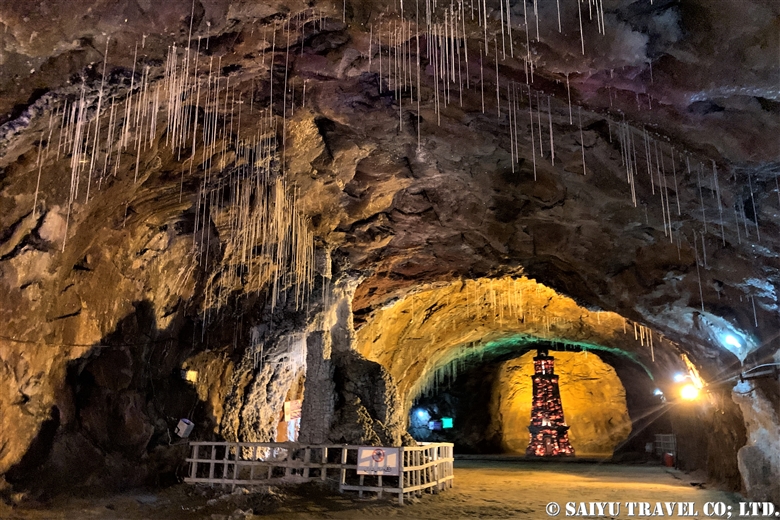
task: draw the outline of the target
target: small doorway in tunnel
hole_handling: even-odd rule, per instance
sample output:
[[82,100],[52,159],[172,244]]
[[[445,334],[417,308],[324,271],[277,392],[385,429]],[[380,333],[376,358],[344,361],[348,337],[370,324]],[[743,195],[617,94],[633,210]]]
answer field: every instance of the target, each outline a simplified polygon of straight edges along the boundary
[[[426,442],[453,442],[457,454],[507,454],[524,456],[529,445],[533,388],[534,358],[538,353],[534,346],[496,356],[465,360],[458,363],[461,368],[449,377],[439,378],[439,384],[423,392],[413,401],[408,418],[408,432],[415,440]],[[655,384],[644,368],[619,353],[567,349],[549,345],[549,352],[555,359],[565,423],[574,453],[581,458],[624,460],[646,460],[653,455],[645,451],[647,444],[653,442],[654,434],[671,432],[665,407],[655,392]],[[561,454],[552,435],[541,431],[536,455]]]

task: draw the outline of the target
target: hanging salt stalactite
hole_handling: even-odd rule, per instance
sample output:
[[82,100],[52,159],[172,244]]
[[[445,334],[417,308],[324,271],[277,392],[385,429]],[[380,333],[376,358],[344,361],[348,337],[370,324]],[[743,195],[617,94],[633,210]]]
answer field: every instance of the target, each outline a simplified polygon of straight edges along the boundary
[[755,224],[757,239],[760,243],[760,233],[758,223],[758,213],[756,207],[751,177],[750,173],[748,171],[748,183],[750,194],[753,213],[754,220]]
[[530,85],[529,88],[529,99],[528,97],[529,105],[530,131],[530,137],[532,146],[533,166],[534,179],[536,182],[537,178],[536,159],[535,146],[534,131],[533,129],[534,125],[532,103],[532,99]]
[[553,128],[551,112],[551,99],[548,95],[548,111],[549,133],[550,140],[551,158],[551,165],[554,166],[555,162],[555,152],[554,143]]
[[566,75],[567,95],[568,101],[569,115],[570,125],[573,125],[572,109],[571,100],[571,94],[569,78],[569,74],[567,71]]
[[418,395],[432,396],[443,390],[449,388],[455,381],[459,375],[463,373],[471,360],[482,362],[485,347],[475,346],[473,344],[469,346],[465,345],[461,345],[446,352],[441,358],[434,362],[429,362],[424,375],[417,389]]
[[581,40],[581,47],[582,55],[585,55],[584,34],[583,32],[582,15],[582,11],[581,4],[582,0],[577,0],[578,5],[579,21],[579,25]]
[[[705,211],[703,194],[701,186],[701,182],[700,169],[697,172],[697,185],[699,193],[700,199],[702,217],[704,229],[704,233],[708,232],[707,231],[707,224],[706,213]],[[686,160],[688,171],[689,176],[690,174],[690,164],[687,156]]]
[[723,217],[723,211],[720,193],[718,177],[716,164],[714,160],[712,160],[713,174],[713,178],[715,189],[715,196],[717,200],[720,220],[721,234],[723,246],[727,245],[726,244],[725,235],[725,229]]
[[540,148],[539,147],[540,153],[540,157],[544,159],[543,142],[543,134],[541,120],[542,104],[541,106],[540,95],[537,90],[537,114],[538,132]]
[[751,301],[754,318],[754,323],[755,327],[758,327],[758,323],[756,307],[755,302],[755,296],[751,295]]
[[517,156],[516,154],[513,127],[513,111],[514,103],[511,96],[511,87],[508,83],[507,88],[507,101],[509,106],[508,113],[508,123],[510,146],[510,158],[511,170],[513,174],[515,171],[515,157],[519,157],[519,150]]
[[[279,157],[272,124],[267,124],[259,140],[249,143],[241,143],[238,153],[255,160],[245,162],[226,177],[224,172],[212,181],[212,185],[201,191],[200,207],[208,206],[208,212],[218,227],[231,227],[233,232],[226,234],[224,255],[233,261],[213,274],[207,292],[206,307],[218,307],[225,304],[232,293],[243,284],[260,288],[267,282],[271,288],[270,301],[272,309],[278,305],[288,287],[292,287],[295,309],[302,307],[313,283],[313,239],[306,220],[299,217],[296,207],[295,189],[291,196],[279,167]],[[233,199],[227,208],[221,208],[212,196],[226,191],[231,194]],[[245,280],[245,269],[249,270],[250,280]],[[201,238],[200,248],[208,247]],[[200,230],[196,226],[195,233],[203,230],[203,219]]]
[[582,127],[581,108],[582,107],[578,107],[579,109],[578,115],[579,119],[579,127],[581,147],[582,163],[583,171],[583,175],[586,175],[585,152],[584,154],[584,139]]
[[496,82],[496,88],[497,116],[500,120],[501,117],[500,100],[500,83],[499,79],[498,56],[498,48],[497,39],[494,39],[495,47],[495,60]]
[[40,185],[41,174],[42,170],[43,162],[41,158],[42,148],[42,144],[43,138],[41,137],[38,144],[38,155],[37,159],[38,167],[38,171],[35,192],[32,213],[32,221],[36,223],[37,206],[38,196]]
[[693,231],[694,237],[693,241],[694,245],[695,259],[697,275],[699,290],[700,295],[701,309],[704,314],[705,311],[704,306],[703,291],[699,266],[700,266],[698,248],[696,236],[696,230]]

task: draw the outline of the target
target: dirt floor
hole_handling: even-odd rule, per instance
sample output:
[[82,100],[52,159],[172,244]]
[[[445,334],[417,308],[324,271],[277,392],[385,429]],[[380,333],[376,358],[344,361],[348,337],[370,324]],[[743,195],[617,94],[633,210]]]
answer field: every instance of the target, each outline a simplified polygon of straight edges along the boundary
[[[339,495],[322,486],[310,484],[262,490],[259,494],[240,489],[231,494],[214,490],[181,485],[155,492],[139,491],[106,497],[78,498],[60,498],[44,505],[28,503],[14,507],[0,504],[0,519],[206,519],[210,520],[295,519],[306,520],[318,518],[358,519],[369,518],[420,519],[502,518],[539,519],[550,518],[545,509],[549,502],[557,502],[562,507],[560,517],[566,516],[566,503],[609,501],[621,502],[621,510],[615,518],[629,518],[625,502],[649,502],[653,508],[656,502],[694,502],[700,518],[705,516],[703,509],[707,503],[723,503],[725,507],[732,506],[736,518],[740,496],[704,487],[696,478],[658,465],[623,465],[584,463],[534,462],[500,459],[456,460],[455,487],[437,495],[425,495],[402,507],[390,499],[358,499],[356,495]],[[665,519],[678,516],[664,514]]]

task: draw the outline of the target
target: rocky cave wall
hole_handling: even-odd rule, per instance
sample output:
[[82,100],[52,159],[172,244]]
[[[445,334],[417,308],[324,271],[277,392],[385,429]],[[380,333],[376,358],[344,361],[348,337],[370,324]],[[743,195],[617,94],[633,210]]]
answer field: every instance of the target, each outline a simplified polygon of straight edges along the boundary
[[457,367],[458,363],[488,352],[511,351],[515,343],[525,346],[536,341],[571,344],[579,348],[606,349],[631,357],[649,374],[655,374],[661,386],[669,384],[675,371],[685,369],[680,357],[679,346],[655,334],[652,349],[650,343],[650,330],[613,313],[587,309],[531,278],[506,278],[468,280],[425,287],[376,311],[365,325],[358,329],[356,336],[357,350],[367,358],[378,362],[387,368],[398,383],[401,396],[407,408],[421,391],[435,384],[435,374],[450,365]]
[[[307,370],[304,415],[313,439],[326,438],[342,424],[361,424],[341,437],[400,440],[398,410],[408,406],[412,388],[436,370],[416,354],[427,350],[432,363],[448,363],[448,351],[489,337],[513,319],[512,333],[623,348],[670,371],[683,351],[709,381],[734,381],[740,367],[776,360],[778,261],[778,113],[775,2],[607,2],[603,28],[591,17],[578,33],[574,4],[564,2],[562,31],[557,33],[554,13],[542,8],[536,35],[520,1],[508,3],[514,37],[507,56],[499,52],[500,5],[487,1],[484,15],[495,38],[486,57],[478,53],[488,29],[464,17],[460,56],[470,87],[441,82],[436,43],[405,14],[406,37],[391,28],[401,15],[391,4],[352,2],[340,6],[212,1],[125,4],[59,1],[0,5],[0,177],[1,391],[0,475],[25,459],[15,479],[49,461],[70,469],[69,446],[102,449],[123,461],[144,452],[163,451],[174,419],[194,406],[202,435],[258,439],[272,436],[280,404],[304,365],[281,338],[304,334]],[[775,439],[778,399],[776,380],[734,393],[747,425],[746,446],[740,450],[741,474],[751,495],[777,494],[777,487],[761,488],[763,474],[780,475]],[[263,200],[289,218],[298,245],[288,263],[278,261],[276,242],[245,234],[246,218],[258,212],[238,200]],[[552,312],[564,300],[525,293],[532,302],[522,321],[508,291],[487,289],[478,279],[525,274],[581,304],[568,319]],[[631,339],[634,322],[654,331],[657,352]],[[386,65],[406,52],[410,82],[401,84]],[[195,386],[182,386],[178,371],[186,365],[204,376]],[[246,188],[248,170],[267,172],[262,191]],[[120,484],[144,480],[132,466],[113,473]],[[267,355],[287,362],[255,366],[254,353],[261,343]],[[330,296],[332,284],[355,283],[345,300]],[[735,435],[729,451],[741,448],[737,425],[729,418],[721,430]],[[316,251],[318,266],[305,265],[306,283],[295,282],[302,262]],[[415,319],[427,339],[402,338]],[[367,380],[382,380],[387,392],[363,390]],[[415,34],[424,34],[416,78]],[[394,325],[382,317],[403,307]],[[187,123],[194,127],[192,142],[182,136]],[[739,348],[723,343],[726,334],[735,335]],[[428,283],[445,283],[442,292],[429,292]],[[171,404],[162,397],[159,388],[170,388]],[[443,11],[430,16],[440,25]]]

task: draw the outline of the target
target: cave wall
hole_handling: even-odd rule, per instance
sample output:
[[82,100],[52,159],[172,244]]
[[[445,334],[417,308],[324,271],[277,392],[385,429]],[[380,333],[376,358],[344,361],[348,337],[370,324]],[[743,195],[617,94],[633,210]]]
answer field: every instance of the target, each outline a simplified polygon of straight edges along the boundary
[[[0,394],[0,473],[18,488],[52,493],[64,488],[115,489],[148,483],[175,482],[181,469],[182,447],[172,432],[180,418],[188,417],[196,422],[196,437],[272,441],[277,426],[274,421],[290,385],[305,367],[290,361],[254,366],[252,343],[266,343],[265,353],[272,359],[285,334],[304,328],[303,314],[297,311],[287,293],[274,311],[251,285],[245,296],[213,306],[206,302],[211,272],[192,255],[193,214],[163,182],[158,191],[132,194],[132,201],[118,209],[107,200],[70,220],[67,248],[62,252],[66,216],[58,206],[25,217],[11,226],[0,263],[0,280],[5,296],[0,311],[4,325],[0,339],[0,354],[3,390]],[[213,270],[230,261],[216,228],[206,228]],[[182,379],[181,370],[197,370],[199,379],[191,385]],[[164,175],[152,167],[146,176]],[[116,195],[128,186],[108,191]]]
[[326,306],[315,322],[314,328],[319,329],[309,333],[307,340],[307,370],[302,411],[300,441],[304,443],[328,443],[397,446],[409,441],[405,428],[402,405],[398,395],[396,383],[390,373],[381,365],[362,356],[355,348],[353,319],[351,303],[358,280],[348,277],[335,280],[330,292],[325,296]]
[[738,454],[745,445],[746,441],[745,421],[741,411],[731,399],[728,390],[715,389],[695,402],[678,402],[673,404],[670,411],[671,433],[676,434],[677,446],[677,455],[676,466],[686,471],[702,470],[708,481],[733,491],[745,491],[749,497],[756,495],[745,488],[738,463]]
[[515,336],[521,341],[553,341],[594,346],[633,356],[646,370],[667,376],[683,366],[678,353],[679,346],[655,333],[654,349],[651,353],[649,341],[650,329],[642,327],[614,313],[590,310],[532,279],[523,276],[515,278],[464,280],[425,287],[374,312],[365,325],[358,329],[356,336],[357,348],[368,359],[375,360],[387,368],[398,383],[400,393],[408,409],[413,398],[430,385],[436,372],[461,358],[478,355],[484,349],[494,350],[503,348],[504,338]]
[[[460,454],[494,454],[502,452],[500,431],[495,428],[499,424],[491,418],[491,403],[494,389],[503,361],[485,360],[481,362],[470,362],[450,379],[445,379],[436,387],[417,397],[409,411],[408,432],[416,441],[431,442],[451,442],[455,444],[455,453]],[[428,418],[435,419],[442,417],[451,417],[453,421],[453,428],[436,431],[428,429]],[[421,409],[427,414],[420,418],[416,415]]]
[[[780,387],[775,377],[767,379],[741,382],[734,387],[731,398],[738,406],[743,417],[747,436],[746,444],[740,447],[738,453],[738,466],[744,488],[749,496],[756,500],[769,501],[780,504],[780,481],[776,477],[780,471],[780,453],[777,448],[780,444]],[[775,359],[780,358],[776,354]]]

